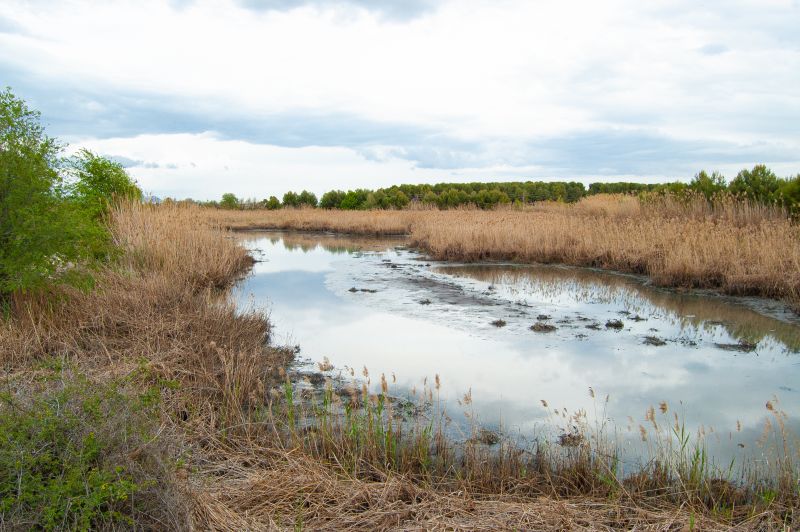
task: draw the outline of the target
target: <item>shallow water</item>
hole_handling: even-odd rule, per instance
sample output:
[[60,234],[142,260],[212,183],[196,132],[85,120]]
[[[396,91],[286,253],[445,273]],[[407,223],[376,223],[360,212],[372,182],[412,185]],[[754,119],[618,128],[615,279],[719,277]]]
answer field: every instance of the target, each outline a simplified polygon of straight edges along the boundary
[[[456,402],[471,390],[473,402],[468,408],[484,425],[524,437],[546,434],[556,420],[563,426],[568,421],[554,412],[585,410],[591,422],[612,419],[624,440],[637,441],[648,408],[665,401],[670,407],[662,425],[670,425],[676,412],[692,431],[703,426],[713,455],[725,464],[738,455],[758,456],[757,441],[769,416],[765,402],[778,400],[777,406],[789,415],[788,424],[795,433],[799,433],[800,379],[800,325],[796,316],[775,302],[692,293],[683,294],[650,286],[641,278],[580,268],[492,264],[472,265],[433,262],[406,248],[402,239],[351,238],[324,234],[266,232],[241,234],[242,242],[261,260],[236,291],[241,308],[266,308],[273,323],[273,343],[301,346],[303,356],[319,362],[326,356],[338,369],[352,368],[358,376],[366,365],[374,387],[385,373],[396,394],[406,394],[441,375],[440,395],[458,426],[464,408]],[[535,332],[529,329],[537,321],[557,327],[553,332]],[[622,322],[621,328],[606,326],[615,319]],[[494,320],[506,321],[502,328],[491,324]]]

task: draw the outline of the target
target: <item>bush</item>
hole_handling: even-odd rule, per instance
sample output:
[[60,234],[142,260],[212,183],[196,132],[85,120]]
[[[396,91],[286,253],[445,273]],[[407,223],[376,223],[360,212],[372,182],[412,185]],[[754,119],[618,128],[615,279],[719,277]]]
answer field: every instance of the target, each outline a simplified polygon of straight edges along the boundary
[[148,450],[155,448],[155,411],[159,396],[157,391],[134,397],[125,396],[117,386],[102,386],[79,379],[57,385],[61,389],[34,393],[30,391],[0,394],[0,521],[14,529],[76,529],[83,530],[134,524],[134,520],[141,526],[155,515],[174,513],[175,509],[153,508],[154,501],[163,497],[153,497],[151,492],[164,471],[152,471],[161,460],[148,460]]
[[323,194],[320,201],[319,206],[326,209],[339,208],[341,203],[345,196],[345,192],[340,190],[331,190]]
[[704,169],[697,174],[693,178],[689,185],[689,188],[694,191],[703,194],[708,200],[726,191],[727,188],[725,179],[723,175],[717,172],[713,172],[710,176]]
[[219,204],[220,207],[226,209],[235,209],[239,207],[239,199],[232,193],[224,193]]
[[316,195],[308,191],[304,190],[298,195],[298,204],[302,206],[317,207],[318,201]]
[[78,285],[88,285],[92,278],[79,266],[93,260],[109,242],[108,234],[87,208],[82,196],[77,197],[71,194],[70,185],[64,178],[64,161],[60,158],[61,146],[44,132],[39,113],[28,108],[24,101],[15,97],[8,88],[0,96],[0,302],[6,301],[10,292],[40,288],[48,284],[65,281]]
[[299,197],[297,193],[289,191],[285,193],[282,199],[282,203],[284,207],[299,207],[300,203]]
[[110,207],[121,201],[140,201],[142,197],[142,191],[119,163],[110,160],[83,149],[74,157],[70,161],[70,165],[76,179],[72,193],[74,198],[96,219],[103,218],[109,211]]
[[269,210],[275,210],[280,209],[281,203],[278,198],[274,196],[270,196],[268,200],[263,200],[262,203],[265,208]]
[[751,170],[745,169],[739,172],[734,180],[730,183],[729,189],[731,193],[743,196],[761,203],[769,203],[778,199],[776,194],[781,185],[780,181],[774,173],[764,165],[757,165]]

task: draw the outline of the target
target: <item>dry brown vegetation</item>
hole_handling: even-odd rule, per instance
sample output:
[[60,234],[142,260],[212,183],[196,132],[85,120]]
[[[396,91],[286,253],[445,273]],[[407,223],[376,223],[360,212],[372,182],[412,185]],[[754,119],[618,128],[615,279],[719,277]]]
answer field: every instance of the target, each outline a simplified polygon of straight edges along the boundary
[[[429,529],[679,529],[778,528],[796,525],[794,476],[777,480],[776,489],[789,481],[788,490],[762,504],[752,493],[738,504],[740,492],[724,481],[703,478],[690,489],[653,462],[629,481],[607,477],[609,459],[587,442],[554,455],[527,455],[509,446],[496,453],[469,447],[457,454],[440,433],[410,430],[403,438],[390,436],[401,430],[382,414],[380,397],[354,394],[352,416],[346,418],[330,396],[309,430],[302,426],[282,370],[292,355],[268,346],[269,322],[263,313],[237,313],[224,291],[251,263],[245,252],[212,222],[209,213],[196,208],[128,206],[115,211],[111,227],[122,252],[116,263],[97,273],[94,291],[16,297],[12,319],[0,322],[0,360],[7,369],[7,385],[18,393],[40,385],[46,362],[57,360],[101,383],[123,378],[130,388],[156,387],[162,396],[157,438],[130,451],[128,459],[141,461],[159,481],[146,492],[149,511],[136,516],[141,527],[171,529],[259,530],[276,529],[406,530]],[[368,232],[421,231],[415,224],[449,223],[451,232],[468,219],[486,247],[494,231],[514,220],[544,219],[542,212],[349,213],[333,225],[319,226],[330,213],[286,211],[268,223],[310,224],[307,228]],[[242,215],[237,226],[250,224]],[[493,223],[478,223],[479,216]]]
[[467,261],[494,260],[553,263],[596,267],[648,275],[656,283],[665,286],[711,288],[735,295],[756,295],[787,300],[796,306],[800,301],[800,229],[781,209],[732,199],[710,204],[702,197],[679,200],[668,196],[656,196],[642,200],[631,196],[599,195],[586,198],[575,204],[544,203],[525,209],[476,210],[332,211],[313,209],[266,211],[236,211],[208,210],[206,216],[225,226],[236,229],[291,229],[333,231],[367,234],[409,233],[413,243],[437,259]]

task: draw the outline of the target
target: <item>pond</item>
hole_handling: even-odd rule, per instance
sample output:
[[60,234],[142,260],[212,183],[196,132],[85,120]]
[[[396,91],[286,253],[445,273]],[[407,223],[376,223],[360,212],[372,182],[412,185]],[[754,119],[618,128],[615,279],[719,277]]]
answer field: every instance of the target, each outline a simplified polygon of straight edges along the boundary
[[725,463],[743,453],[756,454],[765,423],[772,413],[764,407],[768,401],[787,414],[789,427],[796,434],[800,426],[795,413],[800,412],[800,320],[779,303],[752,298],[731,298],[708,293],[682,293],[650,286],[643,278],[582,268],[542,265],[437,263],[406,247],[403,238],[371,238],[311,233],[254,232],[237,235],[258,260],[251,275],[241,282],[235,293],[241,307],[267,309],[273,324],[272,341],[278,345],[300,345],[302,356],[316,363],[327,358],[339,370],[359,376],[368,367],[372,386],[379,390],[381,373],[392,381],[392,393],[407,394],[440,376],[440,395],[457,427],[466,408],[457,401],[471,392],[469,411],[482,425],[515,437],[536,437],[567,421],[563,413],[585,410],[591,422],[611,419],[624,439],[637,440],[648,410],[666,402],[671,423],[675,412],[691,431],[702,428],[714,456]]

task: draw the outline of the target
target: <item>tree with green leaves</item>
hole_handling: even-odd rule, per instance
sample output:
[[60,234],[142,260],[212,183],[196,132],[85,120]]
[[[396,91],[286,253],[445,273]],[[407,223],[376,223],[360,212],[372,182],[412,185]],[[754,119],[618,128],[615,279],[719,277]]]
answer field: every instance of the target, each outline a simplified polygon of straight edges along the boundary
[[262,205],[269,210],[276,210],[281,208],[281,203],[279,199],[275,196],[271,196],[267,199],[262,201]]
[[778,191],[778,195],[782,204],[794,215],[800,214],[800,173],[795,176],[796,177],[784,179]]
[[317,197],[314,193],[304,190],[298,195],[298,204],[301,206],[317,207],[318,201]]
[[332,191],[325,192],[322,196],[319,205],[319,207],[327,209],[338,209],[345,196],[345,192],[340,190],[330,190]]
[[717,171],[713,172],[709,175],[705,170],[701,170],[698,174],[696,174],[690,183],[689,188],[694,191],[702,194],[708,199],[710,199],[716,195],[726,191],[727,187],[725,177]]
[[731,193],[743,196],[756,201],[764,203],[768,203],[777,200],[776,194],[781,185],[780,181],[774,173],[764,165],[760,164],[755,166],[750,170],[745,169],[739,172],[730,185],[729,189]]
[[56,140],[46,135],[38,112],[29,108],[25,102],[7,89],[0,94],[0,299],[6,299],[14,291],[36,289],[51,283],[64,281],[83,285],[92,281],[83,266],[101,253],[102,248],[108,245],[108,236],[105,228],[98,224],[82,202],[71,196],[63,161],[60,156],[62,147]]
[[284,194],[282,201],[283,207],[300,207],[300,202],[299,197],[297,193],[290,191]]
[[120,164],[83,149],[69,161],[76,180],[73,186],[72,196],[79,202],[96,218],[100,218],[109,212],[110,208],[115,204],[122,201],[130,200],[141,201],[143,192]]
[[236,195],[232,193],[226,193],[222,195],[220,203],[220,207],[226,209],[238,209],[240,202]]

